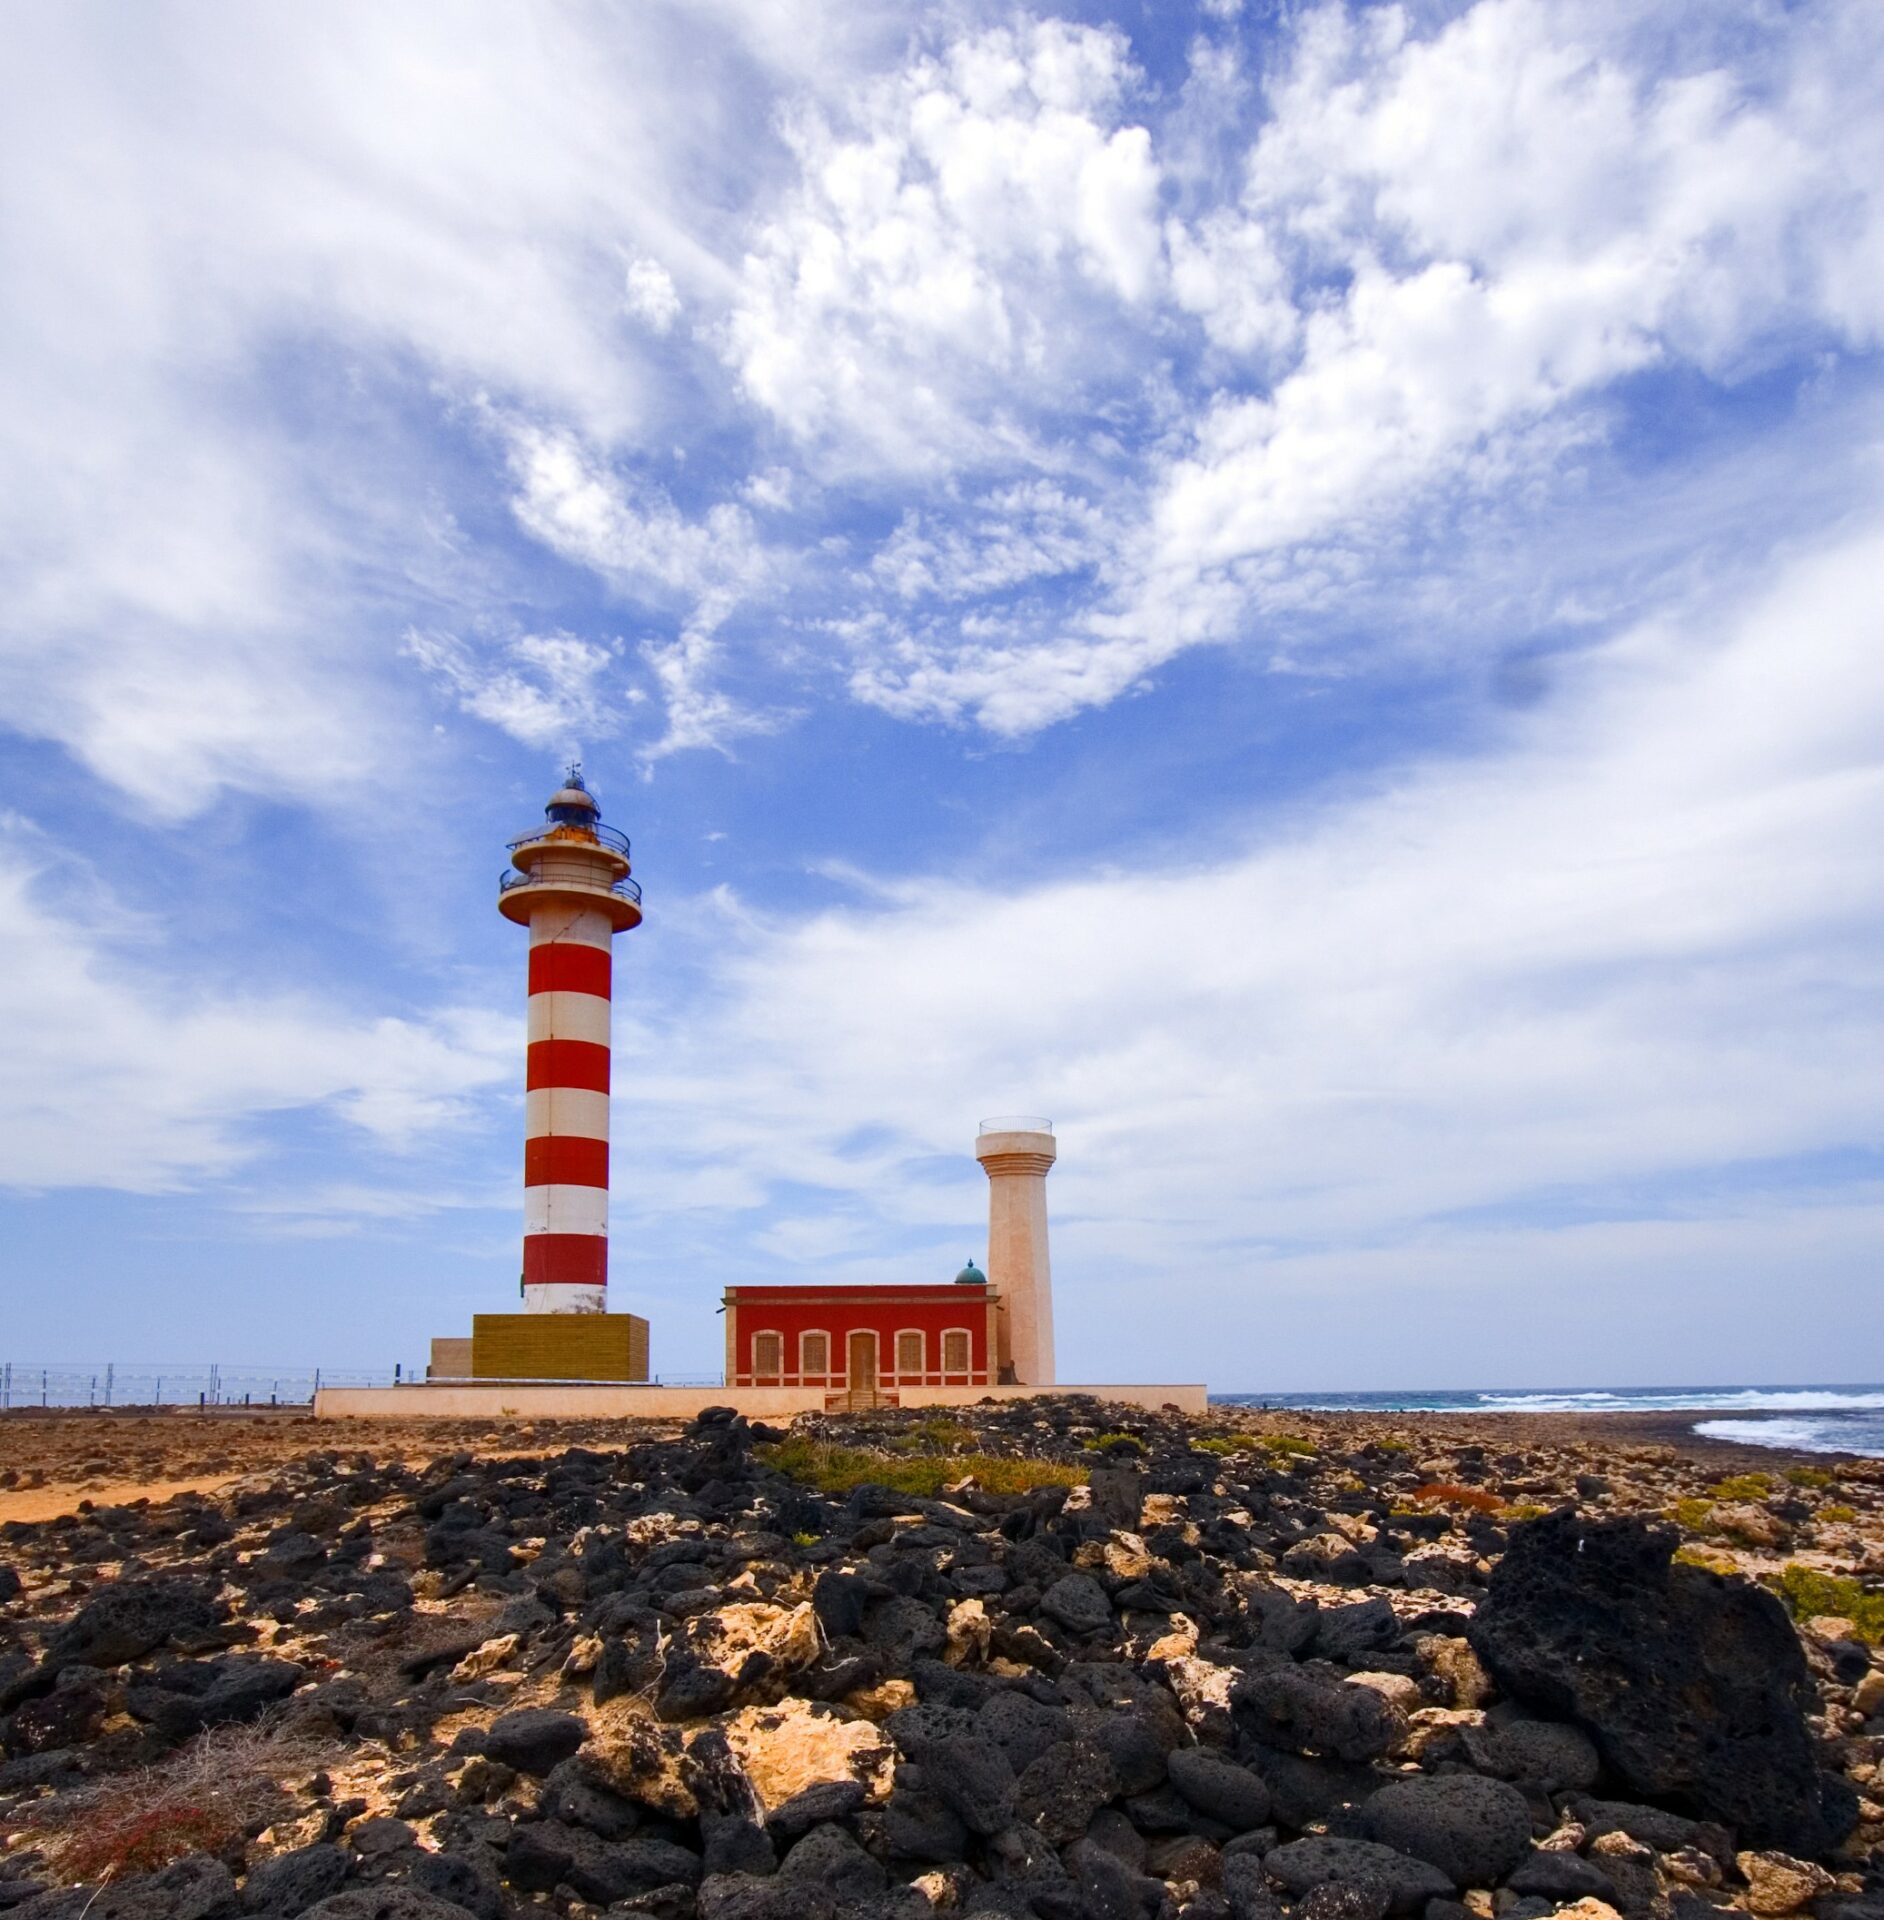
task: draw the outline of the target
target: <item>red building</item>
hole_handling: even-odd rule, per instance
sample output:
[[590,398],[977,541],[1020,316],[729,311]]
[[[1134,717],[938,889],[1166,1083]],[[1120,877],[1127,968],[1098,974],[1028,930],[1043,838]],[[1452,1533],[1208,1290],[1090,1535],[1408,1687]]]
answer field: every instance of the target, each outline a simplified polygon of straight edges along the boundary
[[739,1286],[725,1290],[727,1387],[803,1386],[852,1395],[877,1395],[893,1400],[899,1387],[953,1387],[991,1385],[997,1378],[999,1298],[985,1281],[979,1284],[816,1286]]

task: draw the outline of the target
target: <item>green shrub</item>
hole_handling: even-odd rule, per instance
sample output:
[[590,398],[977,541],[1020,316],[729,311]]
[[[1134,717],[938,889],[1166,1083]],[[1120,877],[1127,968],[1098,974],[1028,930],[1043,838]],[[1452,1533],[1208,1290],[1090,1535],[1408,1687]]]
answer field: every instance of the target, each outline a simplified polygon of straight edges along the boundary
[[1793,1486],[1804,1489],[1823,1489],[1835,1484],[1835,1476],[1827,1470],[1811,1467],[1795,1467],[1786,1470],[1784,1478]]
[[1762,1471],[1729,1476],[1717,1483],[1710,1491],[1715,1499],[1735,1501],[1763,1500],[1773,1492],[1775,1484],[1772,1476]]
[[1707,1571],[1724,1575],[1739,1572],[1736,1564],[1730,1559],[1710,1554],[1698,1548],[1684,1546],[1676,1551],[1674,1558],[1676,1563],[1696,1567]]
[[1695,1497],[1679,1499],[1668,1511],[1668,1516],[1687,1533],[1704,1534],[1713,1531],[1712,1515],[1713,1499]]
[[1814,1517],[1819,1521],[1829,1524],[1846,1524],[1854,1522],[1857,1517],[1856,1510],[1848,1505],[1837,1503],[1828,1503],[1818,1508]]
[[1149,1451],[1143,1439],[1136,1435],[1122,1431],[1102,1434],[1088,1443],[1088,1449],[1110,1455],[1127,1455],[1143,1458]]
[[1243,1450],[1235,1440],[1220,1436],[1208,1436],[1193,1439],[1190,1443],[1191,1449],[1195,1451],[1203,1451],[1222,1456],[1233,1455]]
[[1087,1479],[1086,1468],[1029,1458],[1007,1458],[976,1454],[901,1456],[878,1450],[840,1446],[795,1436],[757,1449],[760,1458],[779,1471],[828,1495],[843,1496],[861,1485],[872,1484],[918,1498],[938,1498],[945,1487],[971,1475],[986,1492],[1000,1494],[1021,1493],[1040,1486],[1075,1486]]
[[1258,1445],[1272,1455],[1302,1457],[1312,1457],[1316,1452],[1315,1444],[1299,1436],[1283,1434],[1258,1436]]
[[1884,1593],[1867,1593],[1857,1580],[1839,1578],[1796,1563],[1788,1563],[1778,1577],[1776,1587],[1795,1618],[1803,1619],[1815,1616],[1834,1616],[1850,1619],[1858,1639],[1872,1645],[1884,1644]]

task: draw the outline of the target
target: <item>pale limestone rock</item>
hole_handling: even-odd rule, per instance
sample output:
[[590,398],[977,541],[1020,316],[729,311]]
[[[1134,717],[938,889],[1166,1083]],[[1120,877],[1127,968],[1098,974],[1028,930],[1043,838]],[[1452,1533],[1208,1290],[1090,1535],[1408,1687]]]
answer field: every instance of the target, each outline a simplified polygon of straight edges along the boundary
[[1200,1635],[1195,1624],[1182,1614],[1171,1615],[1169,1630],[1151,1643],[1143,1657],[1149,1659],[1169,1661],[1194,1655]]
[[591,1674],[599,1662],[604,1644],[599,1635],[585,1635],[575,1640],[561,1668],[562,1678],[571,1679]]
[[466,1683],[485,1678],[508,1666],[517,1654],[522,1638],[515,1633],[487,1640],[460,1660],[452,1669],[450,1677],[456,1683]]
[[1884,1710],[1884,1671],[1874,1667],[1858,1683],[1854,1691],[1852,1703],[1856,1711],[1867,1719]]
[[1128,1532],[1119,1532],[1101,1544],[1101,1561],[1107,1570],[1120,1579],[1129,1581],[1144,1579],[1151,1573],[1154,1563],[1141,1537]]
[[1747,1906],[1756,1915],[1777,1916],[1794,1913],[1821,1895],[1835,1890],[1834,1876],[1816,1864],[1773,1851],[1738,1852],[1735,1863],[1748,1883]]
[[1674,1883],[1700,1889],[1719,1888],[1724,1877],[1720,1864],[1710,1855],[1696,1847],[1685,1847],[1661,1856],[1660,1867],[1665,1878]]
[[1593,1896],[1587,1896],[1574,1902],[1558,1907],[1552,1920],[1623,1920],[1616,1908]]
[[750,1706],[722,1721],[726,1736],[768,1813],[806,1788],[829,1781],[856,1780],[864,1784],[873,1802],[887,1797],[894,1758],[893,1745],[870,1720],[844,1718],[825,1703],[789,1698],[775,1706]]
[[1241,1671],[1191,1654],[1165,1660],[1165,1672],[1186,1722],[1197,1739],[1212,1744],[1228,1744],[1231,1730],[1230,1695]]
[[1418,1683],[1408,1676],[1389,1672],[1364,1671],[1347,1675],[1345,1684],[1367,1687],[1383,1696],[1409,1716],[1423,1709],[1425,1702]]
[[993,1624],[981,1599],[973,1597],[961,1600],[951,1607],[947,1621],[944,1660],[949,1667],[978,1666],[985,1661],[991,1649]]
[[975,1877],[966,1866],[936,1867],[914,1878],[910,1884],[928,1899],[932,1908],[939,1911],[949,1911],[958,1908],[965,1893],[974,1883]]
[[1369,1544],[1378,1538],[1378,1529],[1361,1516],[1332,1511],[1323,1515],[1325,1526],[1341,1535],[1349,1544],[1357,1546]]
[[704,1662],[734,1673],[752,1652],[765,1652],[787,1673],[815,1664],[822,1652],[815,1612],[809,1601],[789,1610],[758,1601],[723,1606],[685,1621],[677,1637]]
[[1731,1538],[1747,1545],[1766,1547],[1781,1547],[1789,1536],[1787,1527],[1776,1516],[1756,1505],[1731,1503],[1715,1505],[1708,1517],[1710,1524]]
[[1493,1683],[1468,1642],[1463,1637],[1421,1636],[1415,1643],[1415,1651],[1422,1664],[1448,1687],[1454,1706],[1460,1708],[1475,1708],[1483,1705],[1493,1692]]
[[891,1678],[870,1687],[858,1689],[844,1697],[843,1704],[849,1709],[874,1722],[881,1721],[893,1713],[917,1703],[917,1695],[913,1683],[903,1679]]
[[1393,1749],[1395,1757],[1423,1761],[1429,1749],[1450,1740],[1460,1728],[1482,1726],[1486,1716],[1482,1710],[1475,1708],[1426,1708],[1419,1709],[1408,1717],[1408,1729]]
[[620,1696],[591,1712],[591,1734],[582,1751],[604,1783],[624,1795],[681,1818],[693,1817],[700,1809],[684,1773],[685,1743],[679,1729],[659,1723],[639,1696]]

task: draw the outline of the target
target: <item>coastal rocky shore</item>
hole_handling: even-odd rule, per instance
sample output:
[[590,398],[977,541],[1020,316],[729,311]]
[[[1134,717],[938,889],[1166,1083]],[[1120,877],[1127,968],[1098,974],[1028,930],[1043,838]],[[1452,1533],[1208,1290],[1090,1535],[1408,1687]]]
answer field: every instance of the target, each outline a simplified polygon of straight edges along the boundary
[[[108,1454],[94,1462],[98,1494],[0,1523],[0,1910],[24,1920],[493,1920],[538,1913],[700,1920],[843,1920],[949,1912],[1063,1920],[1543,1920],[1705,1920],[1705,1910],[1884,1920],[1884,1464],[1727,1453],[1581,1424],[1215,1412],[1205,1419],[1046,1399],[924,1414],[891,1410],[797,1420],[788,1433],[716,1411],[686,1429],[624,1424],[399,1438],[280,1420],[246,1457],[240,1435],[199,1439],[178,1491],[131,1495]],[[0,1453],[0,1493],[45,1483],[26,1446]]]

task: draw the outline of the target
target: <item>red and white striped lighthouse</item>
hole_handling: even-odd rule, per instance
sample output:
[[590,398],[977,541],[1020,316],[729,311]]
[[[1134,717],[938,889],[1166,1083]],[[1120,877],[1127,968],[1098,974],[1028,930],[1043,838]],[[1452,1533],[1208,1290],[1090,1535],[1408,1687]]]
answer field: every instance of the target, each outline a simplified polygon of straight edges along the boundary
[[522,1294],[526,1313],[598,1313],[606,1310],[612,937],[641,923],[640,889],[630,875],[629,842],[604,824],[577,767],[570,768],[566,784],[548,801],[545,828],[511,844],[512,869],[500,879],[499,911],[530,930]]

